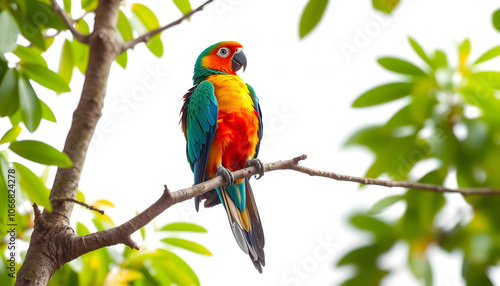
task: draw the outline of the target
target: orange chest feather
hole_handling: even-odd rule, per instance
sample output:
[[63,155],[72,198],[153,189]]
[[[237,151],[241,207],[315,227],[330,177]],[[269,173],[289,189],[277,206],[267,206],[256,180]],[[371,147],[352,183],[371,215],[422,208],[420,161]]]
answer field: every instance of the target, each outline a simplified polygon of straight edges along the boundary
[[214,90],[218,103],[219,111],[216,132],[212,144],[209,157],[209,163],[217,165],[221,163],[226,167],[234,170],[242,168],[248,158],[252,158],[255,153],[255,148],[259,140],[258,135],[258,130],[259,126],[258,115],[253,105],[253,101],[247,86],[243,83],[239,77],[231,75],[215,75],[208,78],[214,85]]

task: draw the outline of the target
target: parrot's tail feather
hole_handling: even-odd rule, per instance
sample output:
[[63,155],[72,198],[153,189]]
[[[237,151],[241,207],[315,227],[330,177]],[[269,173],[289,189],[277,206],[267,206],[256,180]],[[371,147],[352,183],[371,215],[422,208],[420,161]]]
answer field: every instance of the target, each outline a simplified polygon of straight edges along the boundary
[[200,196],[196,196],[195,199],[195,208],[198,213],[199,209]]
[[258,211],[248,179],[245,179],[245,185],[246,201],[244,211],[241,211],[237,206],[224,187],[221,187],[221,193],[233,234],[238,244],[242,251],[249,255],[256,269],[262,274],[262,268],[265,264],[265,257],[263,249],[265,244],[264,235]]

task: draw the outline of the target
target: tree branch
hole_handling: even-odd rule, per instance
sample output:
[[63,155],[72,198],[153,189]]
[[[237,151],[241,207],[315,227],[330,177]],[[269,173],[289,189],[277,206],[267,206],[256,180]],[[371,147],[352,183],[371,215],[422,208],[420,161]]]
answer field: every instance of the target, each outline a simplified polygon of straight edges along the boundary
[[[75,258],[87,253],[105,247],[121,243],[126,245],[134,249],[139,249],[139,247],[130,237],[133,233],[146,225],[163,212],[173,205],[190,199],[222,185],[226,183],[224,176],[217,176],[217,177],[191,187],[172,192],[165,186],[164,193],[155,203],[138,215],[119,226],[106,230],[93,233],[83,237],[73,236],[73,245],[70,249],[75,251],[69,256]],[[307,155],[302,155],[289,160],[280,161],[264,164],[265,172],[269,172],[279,170],[292,170],[312,176],[318,176],[332,179],[340,181],[346,181],[360,183],[370,185],[376,185],[388,187],[400,187],[418,189],[440,193],[447,192],[453,192],[465,195],[500,195],[500,190],[488,188],[461,188],[457,189],[447,188],[441,186],[414,182],[402,181],[391,181],[350,176],[305,167],[299,164],[299,162],[306,159]],[[258,174],[257,168],[253,166],[233,172],[234,180],[245,178]]]
[[52,5],[54,12],[58,13],[72,34],[74,38],[80,42],[84,43],[88,43],[89,37],[88,35],[85,35],[79,32],[73,25],[73,21],[68,18],[64,10],[60,7],[56,1],[57,0],[51,0]]
[[169,24],[151,31],[137,38],[128,41],[123,43],[121,52],[132,48],[139,43],[143,42],[147,43],[150,39],[152,37],[164,31],[165,30],[170,28],[179,24],[184,20],[188,18],[194,14],[200,11],[208,4],[214,1],[212,0],[208,0],[197,8],[193,10],[192,10],[177,20]]
[[95,211],[101,214],[102,215],[104,215],[104,211],[97,208],[91,205],[89,205],[85,203],[72,198],[64,197],[58,197],[50,199],[51,202],[63,202],[67,201],[75,203],[87,208],[87,209]]
[[[209,191],[226,183],[224,176],[217,176],[217,177],[199,184],[173,192],[171,192],[165,184],[163,194],[158,200],[145,210],[128,221],[116,227],[106,230],[94,233],[81,237],[77,236],[73,236],[72,241],[72,246],[68,248],[72,251],[68,256],[74,259],[86,253],[105,247],[121,243],[126,245],[133,249],[139,249],[139,247],[130,237],[133,233],[146,225],[170,207],[180,202],[185,201]],[[306,159],[305,155],[288,160],[265,164],[265,172],[292,169],[294,165],[297,165],[299,161]],[[245,178],[258,174],[257,168],[253,166],[233,172],[234,180]]]
[[302,166],[298,164],[292,164],[289,169],[293,170],[313,176],[318,176],[333,179],[339,181],[345,181],[354,182],[367,185],[375,185],[387,187],[398,187],[416,189],[441,193],[449,192],[454,193],[459,193],[465,196],[473,195],[494,196],[500,196],[500,190],[491,188],[456,188],[458,189],[443,187],[444,186],[423,183],[406,181],[391,181],[379,179],[368,178],[345,175],[326,171],[318,170]]

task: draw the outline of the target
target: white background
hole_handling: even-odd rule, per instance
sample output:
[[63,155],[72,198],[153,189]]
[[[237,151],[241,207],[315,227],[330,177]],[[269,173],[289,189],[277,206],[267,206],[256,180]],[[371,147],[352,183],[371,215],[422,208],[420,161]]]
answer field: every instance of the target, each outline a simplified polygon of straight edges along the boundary
[[[371,87],[401,78],[380,68],[375,61],[378,57],[390,55],[406,58],[423,67],[422,62],[410,48],[407,37],[414,37],[429,53],[437,48],[444,49],[452,63],[456,63],[456,45],[468,37],[472,44],[471,58],[475,58],[500,42],[500,35],[492,29],[491,14],[500,6],[497,1],[416,1],[404,0],[393,16],[387,17],[373,11],[370,1],[330,1],[324,18],[316,29],[303,41],[298,38],[299,18],[307,1],[267,1],[217,0],[186,22],[161,34],[165,50],[163,58],[156,58],[141,44],[130,54],[126,71],[114,63],[111,70],[103,114],[86,161],[80,184],[88,202],[103,198],[114,202],[116,207],[107,211],[118,225],[154,202],[162,193],[164,183],[172,190],[191,186],[193,177],[185,157],[185,142],[178,123],[182,96],[192,85],[192,70],[198,54],[212,43],[233,39],[244,45],[249,67],[239,75],[254,87],[260,99],[264,120],[265,133],[259,158],[265,163],[305,154],[309,155],[303,165],[353,175],[363,176],[373,159],[371,154],[359,148],[342,148],[343,143],[358,127],[386,121],[405,100],[375,108],[355,110],[350,107],[356,97]],[[235,242],[222,207],[195,212],[192,201],[181,203],[168,210],[154,221],[157,226],[176,221],[188,221],[207,227],[209,234],[185,234],[184,238],[200,242],[213,252],[214,257],[206,257],[177,249],[173,250],[191,265],[204,285],[338,285],[355,271],[349,267],[337,268],[333,265],[348,251],[367,242],[370,238],[349,225],[346,217],[357,211],[365,211],[382,197],[402,193],[402,190],[379,187],[358,188],[358,184],[338,182],[285,171],[267,173],[262,180],[252,182],[266,237],[266,264],[263,274],[259,274]],[[39,139],[62,150],[84,79],[76,69],[69,93],[58,96],[35,84],[38,94],[53,110],[58,120],[57,124],[44,121],[34,136],[24,130],[19,139]],[[435,285],[464,285],[461,276],[461,253],[447,254],[432,246],[430,252]],[[407,268],[407,245],[400,243],[379,264],[394,271],[381,282],[385,285],[420,285]],[[147,1],[163,25],[178,18],[180,14],[171,1]],[[435,223],[446,226],[458,210],[470,210],[459,196],[446,195],[451,204]],[[57,71],[60,49],[54,47],[46,55],[51,68]],[[404,205],[396,204],[381,216],[389,220],[397,218],[404,210]],[[72,221],[88,222],[89,212],[76,206]],[[149,225],[147,247],[161,246]],[[489,273],[495,284],[500,284],[500,276],[498,271]],[[35,172],[42,173],[43,166],[31,163]],[[341,47],[351,47],[353,54],[346,53]],[[419,172],[412,173],[415,179],[425,168],[424,164]],[[57,169],[51,168],[51,183]],[[192,0],[193,8],[203,2]],[[60,47],[62,38],[53,44]],[[24,160],[12,155],[11,160]],[[450,186],[454,186],[453,178],[449,178]]]

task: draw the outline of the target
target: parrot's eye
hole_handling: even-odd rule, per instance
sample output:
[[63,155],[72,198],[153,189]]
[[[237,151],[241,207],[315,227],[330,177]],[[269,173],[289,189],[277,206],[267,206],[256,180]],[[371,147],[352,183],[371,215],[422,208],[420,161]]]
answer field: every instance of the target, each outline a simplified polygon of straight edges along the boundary
[[217,55],[219,55],[221,57],[227,57],[229,54],[230,53],[228,48],[222,47],[224,48],[220,48],[217,53]]

